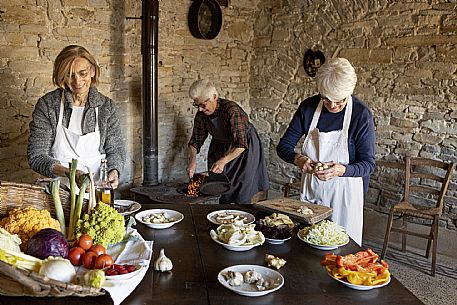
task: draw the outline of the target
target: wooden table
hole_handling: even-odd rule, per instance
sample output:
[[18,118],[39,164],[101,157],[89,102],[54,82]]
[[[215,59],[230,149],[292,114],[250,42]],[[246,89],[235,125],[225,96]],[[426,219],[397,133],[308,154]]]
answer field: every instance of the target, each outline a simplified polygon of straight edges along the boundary
[[[311,248],[301,241],[296,236],[282,245],[271,245],[267,243],[246,252],[234,252],[226,249],[211,240],[208,232],[215,226],[206,220],[206,214],[215,210],[236,208],[253,213],[257,219],[266,215],[248,206],[217,205],[156,204],[144,204],[142,209],[159,208],[167,208],[179,211],[185,215],[184,220],[171,228],[162,230],[151,230],[139,223],[136,227],[146,240],[154,240],[154,259],[156,259],[161,248],[165,248],[166,255],[172,259],[174,267],[171,273],[160,273],[153,270],[152,265],[141,283],[121,305],[158,304],[172,305],[185,304],[197,305],[202,304],[221,305],[278,304],[336,304],[340,305],[347,304],[424,304],[393,277],[390,284],[382,288],[368,291],[358,291],[345,287],[329,277],[319,263],[326,252]],[[278,271],[285,277],[285,284],[280,290],[262,297],[244,297],[234,293],[222,286],[217,280],[217,275],[223,268],[238,264],[253,264],[264,265],[265,252],[287,259],[287,264]],[[0,304],[51,304],[56,305],[85,304],[113,304],[109,296],[78,298],[74,297],[58,298],[42,298],[6,297],[0,296]],[[334,252],[343,254],[356,252],[360,249],[352,240],[348,245]]]

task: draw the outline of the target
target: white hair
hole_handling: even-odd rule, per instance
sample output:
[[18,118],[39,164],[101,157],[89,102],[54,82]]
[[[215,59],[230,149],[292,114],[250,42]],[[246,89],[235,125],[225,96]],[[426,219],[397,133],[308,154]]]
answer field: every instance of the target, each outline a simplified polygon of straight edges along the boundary
[[337,102],[346,98],[352,94],[357,82],[357,78],[355,70],[349,61],[344,58],[332,58],[325,62],[318,70],[316,76],[317,88],[321,96],[328,98],[330,101]]
[[189,95],[193,100],[198,99],[207,100],[205,99],[213,98],[214,94],[218,98],[218,92],[217,90],[211,81],[207,79],[196,80],[190,87],[189,90]]

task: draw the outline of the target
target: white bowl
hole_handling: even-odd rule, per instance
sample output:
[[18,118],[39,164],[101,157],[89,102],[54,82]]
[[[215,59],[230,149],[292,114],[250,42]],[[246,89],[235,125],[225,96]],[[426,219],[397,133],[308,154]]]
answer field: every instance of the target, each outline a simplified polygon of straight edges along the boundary
[[[284,277],[278,272],[269,268],[263,266],[257,265],[235,265],[226,268],[219,272],[218,276],[218,280],[223,286],[236,293],[245,296],[254,297],[266,295],[279,289],[283,286],[284,282]],[[260,273],[264,279],[273,282],[273,286],[272,288],[260,291],[255,288],[250,284],[243,283],[239,286],[232,286],[228,284],[224,276],[225,272],[231,271],[244,273],[250,270],[254,270]]]
[[247,251],[257,246],[261,245],[261,243],[248,245],[232,245],[224,243],[219,240],[214,238],[211,235],[212,240],[221,245],[227,249],[233,251]]
[[300,230],[297,234],[297,237],[311,247],[315,248],[316,249],[328,251],[329,250],[333,250],[346,245],[349,243],[349,237],[348,237],[346,242],[341,244],[335,245],[320,245],[308,242],[300,232]]
[[292,238],[291,237],[290,235],[288,238],[282,239],[274,239],[265,237],[265,241],[271,244],[278,245],[278,244],[282,244],[286,241]]
[[387,281],[387,282],[377,285],[370,286],[364,285],[358,285],[350,283],[342,279],[339,279],[333,276],[331,273],[327,272],[328,275],[335,280],[348,287],[352,289],[359,290],[369,290],[383,287],[389,284],[391,280],[391,279],[390,275],[389,278]]
[[[177,211],[166,209],[148,209],[150,210],[145,210],[140,212],[135,215],[135,219],[140,222],[146,226],[150,228],[157,229],[163,229],[168,228],[181,221],[184,219],[184,215],[181,213]],[[143,221],[143,218],[150,215],[155,214],[159,214],[161,213],[165,213],[166,217],[172,219],[172,221],[163,223],[151,223]]]
[[[118,213],[124,216],[126,216],[138,211],[139,210],[141,209],[141,204],[140,204],[137,202],[130,200],[114,200],[114,207],[117,211],[118,209]],[[119,212],[119,208],[120,208],[124,211],[123,212]]]
[[255,220],[255,216],[250,213],[244,211],[238,210],[219,210],[211,212],[207,216],[207,220],[216,225],[227,224],[232,222],[228,221],[224,223],[217,220],[217,216],[221,214],[224,214],[236,216],[241,216],[246,218],[243,220],[244,224],[250,224],[254,222]]
[[124,274],[108,276],[109,275],[104,276],[106,277],[106,280],[126,280],[131,278],[135,276],[141,271],[142,267],[142,266],[137,265],[139,266],[136,266],[136,270],[132,272]]

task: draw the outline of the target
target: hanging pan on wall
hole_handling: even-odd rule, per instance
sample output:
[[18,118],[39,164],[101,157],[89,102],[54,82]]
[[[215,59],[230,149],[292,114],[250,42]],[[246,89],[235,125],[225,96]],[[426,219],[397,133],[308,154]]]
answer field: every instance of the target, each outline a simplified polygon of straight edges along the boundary
[[222,26],[222,11],[217,1],[213,0],[194,0],[189,10],[188,19],[188,23],[190,31],[193,36],[197,38],[204,39],[212,39],[216,37],[219,33]]

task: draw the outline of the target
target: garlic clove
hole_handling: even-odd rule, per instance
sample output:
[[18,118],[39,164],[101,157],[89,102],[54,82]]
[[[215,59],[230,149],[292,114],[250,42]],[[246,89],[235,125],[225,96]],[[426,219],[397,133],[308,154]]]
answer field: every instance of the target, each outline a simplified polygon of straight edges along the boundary
[[166,256],[163,247],[160,251],[159,256],[157,259],[154,263],[154,269],[158,271],[163,272],[171,271],[173,267],[172,261]]

